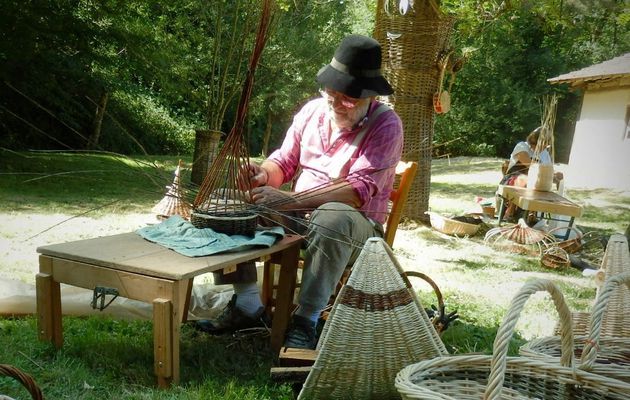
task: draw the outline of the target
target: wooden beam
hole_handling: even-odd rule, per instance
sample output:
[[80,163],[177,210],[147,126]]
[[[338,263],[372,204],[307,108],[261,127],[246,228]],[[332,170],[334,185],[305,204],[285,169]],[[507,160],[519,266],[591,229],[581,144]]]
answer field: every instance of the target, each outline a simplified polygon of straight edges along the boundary
[[285,367],[297,367],[308,366],[313,365],[316,359],[318,354],[318,350],[307,349],[287,348],[283,348],[279,354],[279,365]]
[[306,379],[311,369],[310,365],[309,367],[275,367],[271,368],[271,377],[272,381],[280,383],[283,382],[304,382]]

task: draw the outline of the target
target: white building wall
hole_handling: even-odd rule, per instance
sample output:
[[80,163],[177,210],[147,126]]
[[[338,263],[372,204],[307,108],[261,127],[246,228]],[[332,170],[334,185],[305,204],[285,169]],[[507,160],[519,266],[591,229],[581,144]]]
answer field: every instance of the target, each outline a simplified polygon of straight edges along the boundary
[[630,191],[630,138],[626,138],[626,124],[625,120],[627,109],[630,105],[630,87],[615,89],[587,90],[584,95],[580,119],[577,121],[565,180],[567,186],[571,187],[620,189]]

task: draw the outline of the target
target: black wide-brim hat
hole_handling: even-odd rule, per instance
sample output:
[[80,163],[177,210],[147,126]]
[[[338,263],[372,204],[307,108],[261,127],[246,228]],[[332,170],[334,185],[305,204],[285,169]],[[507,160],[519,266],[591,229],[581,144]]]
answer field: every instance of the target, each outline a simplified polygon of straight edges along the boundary
[[363,98],[381,95],[389,95],[393,93],[393,89],[386,79],[382,76],[381,69],[382,56],[380,43],[372,38],[361,35],[352,34],[344,38],[334,54],[333,58],[329,64],[320,69],[317,75],[317,81],[322,85],[353,98]]

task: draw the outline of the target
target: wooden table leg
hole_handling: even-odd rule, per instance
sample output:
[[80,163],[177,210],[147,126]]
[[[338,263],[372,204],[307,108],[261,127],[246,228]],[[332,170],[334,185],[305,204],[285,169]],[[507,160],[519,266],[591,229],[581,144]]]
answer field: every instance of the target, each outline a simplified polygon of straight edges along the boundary
[[276,304],[272,325],[271,338],[271,347],[274,352],[279,352],[282,346],[284,339],[284,335],[289,321],[291,308],[293,300],[294,290],[298,264],[300,245],[299,241],[294,245],[284,250],[280,255],[280,271]]
[[38,334],[39,340],[51,342],[57,349],[61,348],[63,341],[62,324],[61,305],[60,286],[59,282],[54,281],[52,274],[52,260],[44,256],[40,256],[40,271],[47,271],[36,274],[36,303],[38,319]]
[[173,347],[175,343],[179,344],[179,339],[175,342],[172,328],[173,322],[173,305],[171,301],[167,299],[155,299],[153,303],[153,319],[154,341],[154,369],[158,382],[158,387],[167,389],[174,380],[174,370],[173,366],[175,361],[173,355]]
[[158,387],[167,388],[172,384],[178,384],[180,380],[180,342],[181,322],[188,311],[189,301],[187,297],[190,293],[190,287],[193,279],[185,279],[180,281],[173,281],[163,286],[160,292],[163,297],[157,298],[153,301],[154,356],[154,370],[157,377]]
[[498,226],[501,226],[503,215],[505,211],[505,200],[503,196],[499,196],[500,198],[500,204],[498,218],[498,223],[497,221]]

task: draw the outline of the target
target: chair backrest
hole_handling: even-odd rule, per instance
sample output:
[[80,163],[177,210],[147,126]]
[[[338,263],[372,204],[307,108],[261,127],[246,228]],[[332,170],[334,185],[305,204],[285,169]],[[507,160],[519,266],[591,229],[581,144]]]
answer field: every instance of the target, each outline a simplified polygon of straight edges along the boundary
[[391,203],[391,208],[385,227],[384,239],[389,246],[392,247],[396,233],[409,192],[417,171],[418,166],[417,162],[412,161],[408,162],[400,161],[396,168],[396,175],[400,178],[396,186],[389,196]]

